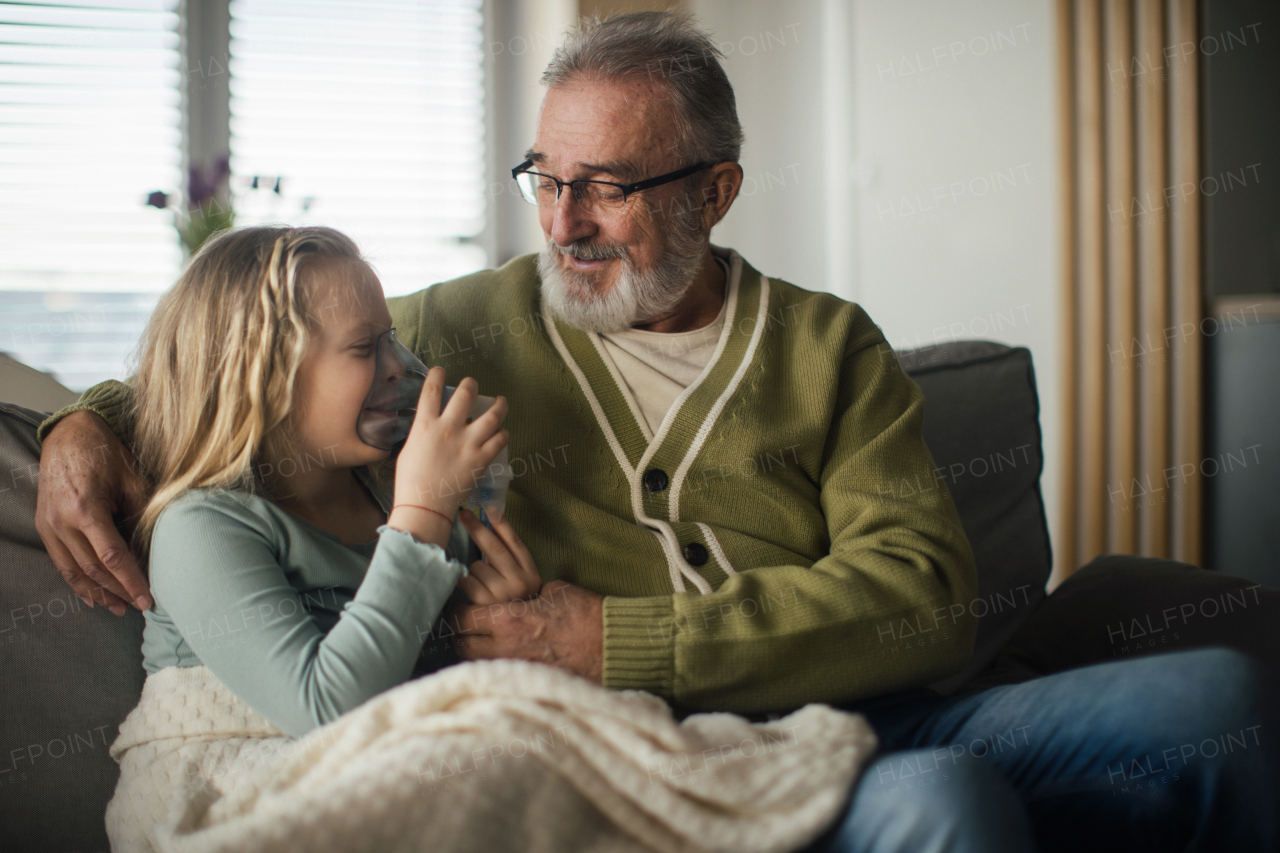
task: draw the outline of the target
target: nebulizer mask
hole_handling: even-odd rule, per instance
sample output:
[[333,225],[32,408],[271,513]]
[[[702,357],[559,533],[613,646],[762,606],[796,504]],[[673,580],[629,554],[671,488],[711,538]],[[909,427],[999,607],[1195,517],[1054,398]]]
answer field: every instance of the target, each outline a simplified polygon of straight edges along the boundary
[[[365,444],[383,450],[391,450],[398,447],[408,437],[428,369],[414,354],[397,339],[393,328],[379,335],[376,344],[376,364],[374,380],[357,420],[356,430],[359,437]],[[507,449],[504,448],[476,480],[474,488],[465,504],[489,527],[492,519],[501,519],[511,478]],[[494,397],[478,396],[468,417],[476,418],[494,404]],[[456,389],[446,385],[442,397],[442,411]]]

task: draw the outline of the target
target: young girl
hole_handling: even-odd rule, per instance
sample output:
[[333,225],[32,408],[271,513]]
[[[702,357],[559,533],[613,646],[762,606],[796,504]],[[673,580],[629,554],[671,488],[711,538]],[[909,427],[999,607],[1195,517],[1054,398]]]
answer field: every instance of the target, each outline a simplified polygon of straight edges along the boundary
[[138,537],[149,553],[149,578],[155,605],[147,612],[143,646],[147,685],[112,749],[122,773],[106,818],[113,851],[154,849],[153,829],[168,811],[164,793],[233,762],[248,743],[257,749],[307,733],[410,677],[424,639],[456,585],[475,603],[503,602],[536,594],[541,584],[531,557],[504,520],[493,527],[507,547],[493,549],[494,561],[463,562],[476,553],[468,532],[486,543],[493,535],[460,506],[467,490],[436,494],[430,483],[466,483],[472,471],[486,468],[507,443],[503,397],[473,421],[468,418],[477,393],[475,380],[463,379],[441,413],[444,370],[434,367],[427,376],[412,429],[394,464],[394,496],[369,467],[390,467],[389,452],[363,443],[356,424],[372,384],[398,378],[376,375],[376,339],[392,325],[379,281],[350,239],[329,228],[254,227],[212,238],[158,305],[143,336],[133,419],[139,462],[155,479],[155,493],[140,519]]
[[[144,339],[132,419],[141,462],[157,483],[141,521],[154,605],[146,614],[143,693],[109,750],[122,769],[105,821],[113,853],[232,850],[291,851],[691,850],[766,851],[798,849],[835,818],[875,737],[862,719],[817,705],[760,726],[727,714],[692,715],[678,725],[664,701],[639,691],[614,692],[554,667],[517,660],[474,661],[407,684],[421,644],[455,585],[477,605],[533,596],[541,586],[532,558],[504,520],[489,530],[459,508],[474,471],[484,471],[506,444],[503,398],[471,420],[477,383],[464,378],[441,413],[443,370],[429,371],[406,442],[394,462],[394,497],[384,490],[385,427],[398,413],[396,360],[378,358],[378,341],[392,324],[377,280],[350,240],[329,229],[250,228],[221,235],[203,249],[156,310]],[[477,545],[490,557],[464,566],[459,558]]]

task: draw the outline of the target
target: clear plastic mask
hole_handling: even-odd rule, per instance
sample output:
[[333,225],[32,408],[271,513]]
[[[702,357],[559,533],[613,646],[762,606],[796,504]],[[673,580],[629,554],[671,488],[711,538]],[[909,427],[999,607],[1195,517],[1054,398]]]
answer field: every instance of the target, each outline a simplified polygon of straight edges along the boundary
[[[428,369],[414,354],[397,339],[393,328],[379,335],[376,344],[376,365],[373,383],[362,407],[356,426],[357,435],[365,444],[383,450],[394,450],[404,442],[410,431]],[[477,480],[466,505],[486,523],[501,517],[511,476],[507,451],[505,447]],[[493,397],[477,396],[469,416],[474,418],[486,411],[496,401]],[[442,399],[442,411],[456,389],[446,385]]]

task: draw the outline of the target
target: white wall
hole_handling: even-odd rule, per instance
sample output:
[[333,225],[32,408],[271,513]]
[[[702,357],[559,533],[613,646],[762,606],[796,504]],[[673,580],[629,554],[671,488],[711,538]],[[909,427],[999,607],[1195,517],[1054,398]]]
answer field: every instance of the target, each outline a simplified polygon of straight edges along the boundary
[[805,0],[784,5],[756,0],[691,0],[689,6],[722,45],[747,137],[742,164],[751,183],[712,239],[739,249],[762,272],[859,301],[899,350],[957,338],[985,338],[1030,348],[1036,365],[1046,457],[1042,486],[1055,541],[1060,475],[1060,193],[1054,22],[1050,0]]
[[518,255],[541,250],[544,240],[535,208],[522,201],[509,170],[522,162],[534,139],[538,113],[545,90],[538,81],[567,29],[577,23],[578,0],[486,0],[486,21],[487,131],[488,191],[485,233],[481,240],[492,264],[500,265]]

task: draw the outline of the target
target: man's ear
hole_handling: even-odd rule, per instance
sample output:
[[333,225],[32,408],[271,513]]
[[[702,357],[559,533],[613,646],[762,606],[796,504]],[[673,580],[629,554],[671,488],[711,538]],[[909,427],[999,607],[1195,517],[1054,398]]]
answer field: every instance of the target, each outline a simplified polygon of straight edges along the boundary
[[724,218],[740,190],[743,179],[743,170],[737,162],[723,162],[712,166],[710,183],[704,187],[702,212],[703,226],[708,233],[711,228]]

